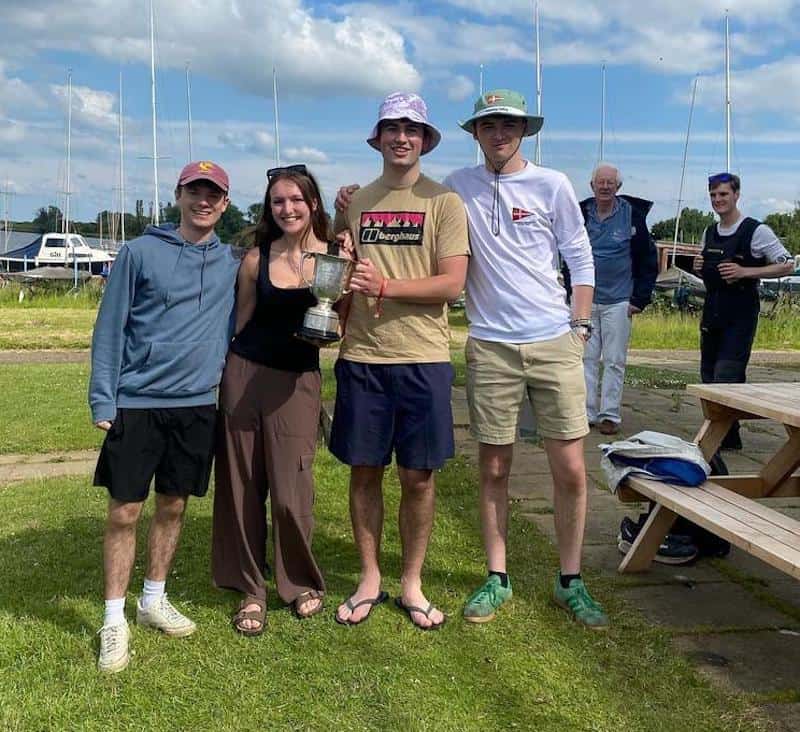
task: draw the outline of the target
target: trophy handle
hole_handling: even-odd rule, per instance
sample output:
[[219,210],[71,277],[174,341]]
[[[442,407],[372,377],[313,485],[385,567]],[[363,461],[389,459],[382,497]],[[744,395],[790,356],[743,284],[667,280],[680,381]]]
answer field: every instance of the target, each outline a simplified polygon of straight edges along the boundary
[[304,252],[301,257],[300,270],[300,275],[305,285],[309,287],[313,287],[313,283],[306,279],[304,272],[304,264],[307,258],[314,258],[316,253],[310,252]]
[[347,266],[347,288],[342,290],[341,296],[350,294],[351,292],[349,285],[352,274],[353,268],[355,263],[351,260]]

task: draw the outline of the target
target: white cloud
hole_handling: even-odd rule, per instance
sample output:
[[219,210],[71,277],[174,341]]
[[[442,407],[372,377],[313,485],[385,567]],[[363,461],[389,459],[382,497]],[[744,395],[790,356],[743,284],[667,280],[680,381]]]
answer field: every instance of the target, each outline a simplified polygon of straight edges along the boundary
[[274,149],[274,136],[268,132],[257,129],[252,129],[247,126],[242,127],[241,125],[225,123],[222,126],[225,130],[217,135],[217,141],[222,147],[242,153],[271,154]]
[[6,115],[17,115],[20,109],[26,109],[33,108],[40,109],[44,107],[45,103],[40,93],[34,89],[31,85],[16,77],[10,76],[7,62],[0,56],[0,118]]
[[[759,56],[784,45],[790,37],[800,2],[792,0],[694,0],[688,12],[685,0],[661,0],[657,3],[643,3],[639,0],[617,0],[613,3],[597,0],[543,0],[540,4],[541,36],[544,62],[547,66],[606,63],[610,65],[635,64],[665,73],[691,73],[718,68],[723,63],[723,11],[730,8],[734,54],[740,56]],[[477,64],[515,58],[533,61],[533,14],[531,0],[445,0],[446,4],[467,11],[458,23],[453,24],[434,16],[392,20],[417,48],[417,63],[425,65],[433,48],[433,59],[444,58]],[[344,7],[365,8],[376,15],[382,13],[380,3]],[[432,35],[439,39],[438,43],[430,43]]]
[[[797,83],[800,78],[800,56],[787,56],[778,61],[743,70],[732,69],[731,80],[731,95],[734,114],[739,115],[771,114],[778,117],[800,118],[800,88]],[[724,75],[719,74],[701,78],[698,87],[698,103],[713,109],[722,108],[724,101]]]
[[762,209],[770,212],[785,213],[792,213],[798,205],[796,201],[791,201],[784,199],[779,199],[771,197],[760,199],[757,202]]
[[[183,68],[188,59],[195,70],[253,94],[271,96],[271,66],[277,65],[281,87],[289,95],[311,95],[336,89],[339,94],[382,94],[396,88],[418,89],[422,77],[406,58],[403,36],[377,17],[346,17],[338,21],[319,16],[301,0],[239,0],[235,3],[223,0],[198,5],[192,2],[156,3],[156,39],[158,68]],[[34,0],[23,6],[17,3],[3,10],[3,30],[0,35],[18,54],[29,55],[35,50],[54,49],[96,53],[114,65],[126,61],[149,62],[149,32],[140,0],[88,0],[65,7],[59,0]]]
[[447,84],[447,97],[450,101],[459,102],[471,97],[475,94],[476,89],[473,81],[462,75],[455,75]]
[[[117,95],[83,86],[73,85],[71,102],[72,106],[72,118],[73,124],[84,124],[91,128],[99,128],[109,130],[116,130],[118,125],[118,117],[116,109]],[[59,107],[63,108],[66,117],[69,94],[68,85],[51,85],[50,90]]]
[[308,146],[290,147],[285,149],[284,153],[287,158],[310,164],[323,164],[329,162],[329,158],[326,153],[316,148]]

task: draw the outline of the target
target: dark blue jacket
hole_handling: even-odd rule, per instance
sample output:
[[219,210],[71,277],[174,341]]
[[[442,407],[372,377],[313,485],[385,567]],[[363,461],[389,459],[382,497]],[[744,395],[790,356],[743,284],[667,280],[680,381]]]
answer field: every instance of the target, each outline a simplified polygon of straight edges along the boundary
[[[630,250],[633,284],[630,304],[643,310],[651,301],[658,270],[657,252],[654,241],[649,231],[646,220],[646,216],[653,204],[647,200],[627,195],[621,195],[617,198],[622,198],[630,204],[632,209],[632,226],[635,230],[635,234],[631,238]],[[567,293],[571,295],[571,286],[568,268],[564,265],[562,270]],[[587,198],[580,202],[585,221],[587,217],[587,206],[595,199]]]

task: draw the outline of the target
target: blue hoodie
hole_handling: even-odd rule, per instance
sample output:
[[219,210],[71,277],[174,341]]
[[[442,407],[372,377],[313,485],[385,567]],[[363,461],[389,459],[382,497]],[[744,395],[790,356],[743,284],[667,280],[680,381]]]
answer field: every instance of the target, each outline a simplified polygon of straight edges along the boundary
[[221,244],[216,236],[202,244],[193,244],[184,240],[173,225],[147,227],[143,235],[122,247],[113,265],[99,310],[93,334],[89,399],[94,422],[113,421],[118,407],[137,408],[196,406],[214,404],[231,333],[238,262],[229,245]]

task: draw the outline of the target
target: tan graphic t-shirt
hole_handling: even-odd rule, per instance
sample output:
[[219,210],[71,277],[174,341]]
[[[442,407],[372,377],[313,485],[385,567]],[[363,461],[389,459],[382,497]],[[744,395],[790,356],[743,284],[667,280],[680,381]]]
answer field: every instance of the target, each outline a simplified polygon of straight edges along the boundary
[[[449,257],[469,254],[468,230],[465,209],[458,195],[422,174],[413,186],[400,189],[389,188],[379,179],[356,192],[346,214],[336,214],[335,231],[350,229],[359,259],[369,258],[383,275],[391,279],[415,279],[429,277],[438,273],[438,260]],[[383,301],[381,318],[376,318],[376,300],[355,292],[339,356],[348,360],[367,363],[420,363],[449,361],[449,332],[446,303],[425,304],[389,299]]]

